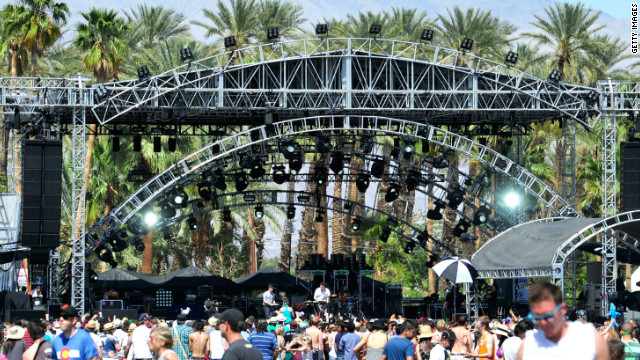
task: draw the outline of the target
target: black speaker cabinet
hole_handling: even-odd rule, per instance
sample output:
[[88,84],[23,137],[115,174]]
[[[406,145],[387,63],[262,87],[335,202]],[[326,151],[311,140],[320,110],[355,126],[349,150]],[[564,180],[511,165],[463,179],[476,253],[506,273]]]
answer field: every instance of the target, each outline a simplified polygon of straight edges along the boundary
[[402,314],[403,309],[402,306],[402,284],[396,283],[387,283],[385,291],[385,317],[389,317],[393,314]]
[[106,309],[102,310],[98,310],[102,312],[102,315],[105,319],[109,319],[113,320],[114,319],[114,315],[119,319],[126,317],[131,320],[138,320],[138,310],[134,309],[115,310],[113,309]]
[[621,142],[621,152],[620,169],[621,177],[620,181],[621,187],[620,191],[621,203],[621,212],[625,212],[640,209],[640,142]]
[[18,318],[29,321],[36,319],[45,319],[45,310],[9,310],[9,322],[13,322],[15,318]]

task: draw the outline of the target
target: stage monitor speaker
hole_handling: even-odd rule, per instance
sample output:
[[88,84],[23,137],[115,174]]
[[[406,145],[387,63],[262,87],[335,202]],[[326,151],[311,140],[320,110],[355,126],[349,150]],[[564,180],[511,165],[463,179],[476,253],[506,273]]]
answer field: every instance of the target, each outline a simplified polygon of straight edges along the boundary
[[46,310],[9,310],[9,321],[14,323],[14,319],[19,317],[21,319],[29,321],[37,319],[45,319]]
[[498,289],[497,302],[497,306],[504,307],[511,306],[514,302],[513,279],[497,279],[493,281],[495,281]]
[[22,201],[23,205],[22,212],[22,245],[34,248],[55,248],[59,246],[62,181],[62,141],[56,140],[25,140],[23,150],[23,182]]
[[625,212],[640,209],[640,142],[621,142],[621,150],[620,169],[621,177],[620,181],[621,187],[620,191],[621,203],[621,212]]
[[123,302],[122,300],[100,300],[98,304],[98,309],[103,310],[109,309],[110,310],[120,310],[124,309]]
[[61,306],[63,305],[57,304],[47,304],[47,310],[49,315],[50,313],[50,318],[53,317],[57,317],[58,313],[61,309]]
[[111,309],[104,309],[106,310],[101,310],[102,314],[102,315],[105,319],[109,319],[113,320],[115,315],[118,319],[122,319],[126,317],[130,320],[138,320],[138,314],[139,316],[138,310],[134,309],[125,309],[121,310]]
[[402,284],[396,283],[387,283],[385,291],[385,317],[389,317],[393,314],[402,314],[403,309],[402,304]]

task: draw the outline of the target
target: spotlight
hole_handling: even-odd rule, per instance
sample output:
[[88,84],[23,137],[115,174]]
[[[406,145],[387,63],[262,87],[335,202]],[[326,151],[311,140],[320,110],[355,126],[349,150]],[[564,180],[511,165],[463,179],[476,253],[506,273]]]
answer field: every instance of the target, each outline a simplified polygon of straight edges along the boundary
[[398,198],[399,197],[399,193],[401,188],[400,185],[391,183],[393,184],[389,184],[389,187],[385,195],[385,201],[388,202],[392,202]]
[[293,158],[299,156],[296,156],[296,153],[299,147],[298,143],[292,140],[285,140],[280,142],[279,143],[279,150],[284,156],[287,160],[289,160]]
[[160,210],[159,212],[161,217],[165,218],[163,219],[168,219],[172,218],[176,215],[176,211],[174,207],[170,205],[167,201],[164,201],[160,203],[159,208],[160,206]]
[[232,48],[230,47],[235,47],[237,44],[237,40],[236,42],[235,36],[224,37],[224,45],[225,49]]
[[288,174],[286,174],[284,165],[277,165],[273,167],[273,179],[276,184],[282,184],[288,180],[289,178]]
[[296,209],[294,205],[292,204],[290,204],[287,208],[287,219],[292,220],[295,218],[296,213]]
[[396,227],[398,226],[398,222],[396,218],[392,217],[387,217],[386,222],[387,227]]
[[190,48],[189,47],[185,47],[180,50],[180,57],[182,62],[184,62],[188,60],[192,60],[194,57],[192,52]]
[[165,240],[169,240],[173,238],[173,236],[171,232],[166,228],[163,231],[163,237]]
[[466,220],[462,219],[460,219],[456,225],[453,230],[453,235],[457,237],[459,237],[464,233],[466,233],[470,225]]
[[513,191],[510,191],[505,195],[504,200],[505,203],[508,207],[513,208],[517,207],[520,203],[520,197],[518,193]]
[[433,160],[433,167],[437,169],[441,169],[448,168],[449,166],[449,161],[442,155],[440,155]]
[[226,222],[230,223],[232,220],[231,216],[231,212],[229,208],[225,206],[222,213],[223,215],[223,221]]
[[380,236],[380,240],[385,243],[387,242],[391,233],[391,229],[387,227],[385,227],[382,232]]
[[218,190],[225,191],[227,188],[227,186],[222,169],[216,169],[214,173],[215,173],[216,177],[216,181],[214,185]]
[[407,254],[413,254],[415,246],[415,243],[412,241],[408,241],[405,246],[404,248],[404,252]]
[[323,218],[324,210],[323,208],[318,208],[317,211],[317,215],[315,219],[316,222],[321,223],[319,222],[324,222],[324,216]]
[[198,183],[198,193],[200,197],[206,201],[211,200],[212,198],[212,191],[210,187],[210,183],[205,181]]
[[328,25],[326,24],[317,24],[315,30],[316,35],[320,36],[321,35],[328,35]]
[[177,147],[177,139],[174,137],[170,137],[169,139],[168,137],[167,143],[168,151],[173,152],[175,152]]
[[96,250],[97,256],[100,261],[109,263],[113,261],[113,255],[112,251],[103,244],[96,248]]
[[581,208],[581,211],[584,217],[590,218],[595,216],[596,215],[596,211],[595,208],[590,205],[586,205]]
[[529,219],[533,219],[536,215],[538,213],[542,210],[541,209],[539,206],[535,205],[529,205],[524,209],[524,213]]
[[174,192],[173,201],[176,205],[181,205],[182,207],[186,207],[188,202],[189,198],[185,191],[182,189],[178,190],[178,189]]
[[332,158],[330,165],[330,169],[337,175],[342,175],[344,172],[344,156],[342,152],[334,152]]
[[133,151],[136,152],[140,152],[142,149],[141,140],[141,136],[139,135],[135,135],[133,138]]
[[152,211],[148,211],[144,216],[144,220],[148,228],[151,228],[156,225],[159,219],[158,220],[158,215]]
[[246,152],[244,153],[240,153],[239,156],[239,165],[244,169],[251,169],[255,166],[256,158],[255,158],[248,153]]
[[140,252],[144,252],[146,248],[142,240],[137,240],[134,244],[135,249]]
[[425,265],[427,268],[431,268],[439,261],[439,257],[437,255],[433,254],[431,255],[430,255]]
[[503,221],[498,217],[490,217],[487,223],[487,227],[491,229],[491,230],[495,230],[498,231],[498,229],[503,223]]
[[359,173],[356,179],[356,186],[359,192],[364,193],[365,193],[370,184],[370,174],[364,173]]
[[383,25],[376,23],[375,23],[370,26],[369,33],[373,35],[379,35],[381,32],[381,26]]
[[143,81],[149,79],[150,75],[150,72],[147,66],[148,65],[144,65],[138,68],[137,69],[137,73],[139,81]]
[[460,48],[463,50],[469,51],[472,50],[473,44],[473,39],[465,37],[460,44]]
[[261,204],[257,204],[254,210],[254,214],[255,218],[260,219],[262,219],[264,215],[264,210],[262,205]]
[[260,159],[256,157],[253,168],[251,169],[250,174],[251,178],[255,179],[259,179],[260,178],[266,174],[266,170],[262,167],[262,163]]
[[353,231],[358,231],[360,227],[361,223],[361,219],[357,217],[358,218],[354,218],[352,222],[351,227]]
[[318,185],[322,185],[326,183],[328,180],[328,172],[325,166],[317,166],[315,169],[314,176],[313,174],[313,179]]
[[162,151],[161,138],[157,136],[155,137],[153,137],[153,149],[155,153],[158,153]]
[[129,223],[128,226],[129,231],[136,235],[142,235],[148,233],[148,230],[146,226],[142,224],[143,219],[140,218],[140,216],[136,214]]
[[426,250],[428,246],[428,244],[429,234],[428,234],[425,229],[424,233],[423,231],[420,231],[416,237],[416,239],[422,248]]
[[460,235],[460,241],[464,243],[468,243],[474,241],[478,239],[478,236],[474,234],[470,234],[465,232]]
[[121,252],[125,250],[128,246],[128,242],[123,238],[118,236],[111,241],[112,246],[112,250],[115,252]]
[[466,186],[470,186],[473,185],[473,181],[475,181],[470,177],[466,177],[464,181],[464,185]]
[[360,140],[360,150],[361,150],[363,154],[370,154],[374,151],[373,150],[375,144],[374,139],[372,135],[367,133],[368,134],[363,135]]
[[195,230],[199,227],[198,226],[195,216],[191,215],[188,219],[188,225],[191,230]]
[[95,89],[95,93],[99,100],[101,100],[101,101],[107,98],[109,94],[107,89],[106,88],[103,84],[99,84],[97,85],[98,86],[94,85]]
[[382,159],[378,159],[373,162],[373,163],[371,167],[371,173],[374,177],[379,178],[380,178],[384,175],[385,165],[386,165],[384,160]]
[[290,160],[289,161],[289,170],[291,175],[298,175],[303,165],[303,162],[301,158],[294,158]]
[[405,139],[403,146],[403,157],[407,160],[409,159],[415,150],[415,141],[411,139]]
[[508,64],[514,65],[517,63],[518,59],[518,54],[512,51],[508,51],[508,52],[505,58],[505,63]]
[[248,187],[249,183],[244,172],[241,172],[236,174],[235,179],[235,186],[237,191],[240,192],[244,191],[247,187]]
[[447,205],[441,200],[436,200],[434,209],[428,210],[427,214],[427,218],[429,219],[436,220],[440,220],[443,218],[443,214],[440,211]]
[[418,170],[413,169],[409,171],[407,176],[405,180],[405,183],[409,191],[414,191],[419,184],[421,178],[421,174]]
[[328,153],[332,151],[333,149],[333,144],[332,146],[330,137],[324,134],[320,134],[316,139],[316,151],[319,153]]
[[279,36],[279,28],[277,27],[269,27],[267,30],[267,40],[274,40],[278,38]]
[[448,205],[450,208],[455,210],[463,201],[464,199],[464,192],[459,188],[457,188],[452,191],[450,191],[447,195]]
[[432,41],[433,39],[434,31],[431,29],[423,29],[421,33],[420,40],[423,41]]
[[587,101],[590,103],[595,103],[597,102],[600,95],[599,94],[597,91],[592,89],[587,94]]
[[483,205],[478,209],[474,215],[474,217],[472,223],[477,226],[485,223],[488,219],[490,215],[491,211],[489,208]]
[[548,79],[549,81],[557,83],[559,82],[563,79],[564,75],[562,72],[556,69],[553,69],[551,73],[549,74]]
[[120,150],[120,138],[116,136],[116,137],[113,138],[112,149],[113,152],[119,152]]

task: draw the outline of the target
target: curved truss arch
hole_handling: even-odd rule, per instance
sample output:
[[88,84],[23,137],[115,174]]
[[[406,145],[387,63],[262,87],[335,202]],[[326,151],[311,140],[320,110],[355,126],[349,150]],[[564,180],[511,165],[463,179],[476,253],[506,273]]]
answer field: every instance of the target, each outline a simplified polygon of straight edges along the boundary
[[92,229],[87,232],[91,248],[102,239],[107,231],[125,225],[130,218],[141,211],[153,201],[177,185],[188,181],[213,165],[225,166],[225,156],[234,156],[234,160],[239,152],[248,150],[255,145],[263,146],[267,141],[285,138],[295,135],[325,131],[349,130],[376,131],[385,134],[408,137],[418,140],[426,139],[430,142],[462,153],[477,160],[482,164],[491,167],[493,171],[503,173],[510,176],[526,190],[531,193],[554,214],[565,212],[576,212],[560,196],[529,172],[498,153],[459,135],[431,126],[403,120],[378,117],[355,117],[319,116],[275,123],[272,127],[262,126],[233,135],[209,145],[187,156],[150,180],[120,205],[97,223]]
[[[99,122],[105,124],[134,110],[156,111],[160,108],[174,109],[183,108],[182,116],[200,112],[227,111],[234,109],[262,109],[276,111],[291,109],[306,110],[330,109],[355,110],[360,114],[383,110],[420,113],[419,117],[424,117],[424,111],[445,110],[453,114],[477,110],[510,111],[510,119],[538,112],[538,118],[567,117],[591,127],[601,112],[586,103],[586,94],[594,89],[559,83],[553,84],[511,67],[470,54],[432,45],[405,41],[367,38],[324,38],[286,41],[252,46],[194,61],[143,81],[133,80],[103,85],[112,95],[91,108]],[[434,76],[445,79],[442,88],[432,86]],[[233,73],[246,70],[247,81],[234,78]],[[325,67],[314,68],[313,61],[325,62]],[[379,79],[385,71],[393,75],[388,79]],[[383,72],[376,72],[374,67],[384,67]],[[371,61],[379,62],[383,61],[383,65],[372,65]],[[457,66],[463,58],[466,66]],[[420,65],[417,71],[412,65]]]

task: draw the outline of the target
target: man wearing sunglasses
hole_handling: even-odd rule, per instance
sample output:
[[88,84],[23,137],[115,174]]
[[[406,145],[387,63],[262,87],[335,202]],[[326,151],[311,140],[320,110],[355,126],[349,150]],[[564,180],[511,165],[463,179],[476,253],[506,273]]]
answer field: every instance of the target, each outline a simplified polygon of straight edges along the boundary
[[90,334],[84,330],[76,328],[79,316],[76,308],[72,306],[65,304],[60,311],[58,319],[62,333],[55,337],[52,343],[52,347],[51,358],[55,360],[99,360],[99,355],[98,350]]
[[536,326],[535,330],[527,331],[526,336],[519,350],[517,360],[572,359],[588,359],[609,360],[609,355],[608,347],[601,334],[590,324],[584,324],[580,322],[570,322],[566,320],[567,306],[562,300],[562,293],[560,288],[548,282],[543,282],[534,286],[529,293],[530,318]]

